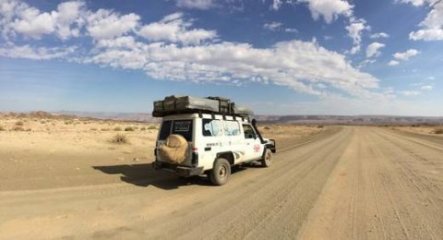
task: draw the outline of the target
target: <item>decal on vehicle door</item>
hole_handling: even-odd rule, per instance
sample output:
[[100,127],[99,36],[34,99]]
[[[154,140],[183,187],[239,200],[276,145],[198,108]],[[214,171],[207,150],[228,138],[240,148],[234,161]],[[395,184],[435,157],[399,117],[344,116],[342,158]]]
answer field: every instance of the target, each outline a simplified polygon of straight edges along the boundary
[[260,145],[259,144],[255,144],[254,147],[254,152],[259,152],[260,150]]

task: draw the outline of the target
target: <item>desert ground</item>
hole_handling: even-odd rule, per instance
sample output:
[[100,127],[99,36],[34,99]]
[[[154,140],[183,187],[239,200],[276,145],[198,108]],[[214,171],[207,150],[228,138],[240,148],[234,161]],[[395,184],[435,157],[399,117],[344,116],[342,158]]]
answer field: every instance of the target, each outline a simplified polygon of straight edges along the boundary
[[203,177],[181,179],[169,173],[155,171],[150,167],[158,125],[145,123],[78,119],[17,117],[3,116],[0,120],[0,239],[443,239],[443,134],[439,134],[438,126],[412,126],[382,127],[360,126],[308,126],[263,124],[259,127],[265,136],[276,139],[278,151],[270,168],[262,168],[255,166],[236,168],[228,184],[220,187],[213,186]]

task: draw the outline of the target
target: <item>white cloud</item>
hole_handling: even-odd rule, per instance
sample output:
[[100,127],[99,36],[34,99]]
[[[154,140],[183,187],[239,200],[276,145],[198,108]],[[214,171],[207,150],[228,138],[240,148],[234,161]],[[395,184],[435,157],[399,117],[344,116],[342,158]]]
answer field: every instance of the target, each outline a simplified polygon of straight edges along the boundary
[[385,44],[377,42],[374,42],[369,45],[368,46],[366,50],[366,56],[367,58],[376,57],[380,55],[381,54],[380,49],[386,46],[385,45]]
[[425,91],[429,91],[433,89],[433,86],[431,85],[423,85],[423,87],[422,85],[420,89]]
[[122,15],[119,14],[106,9],[100,9],[96,12],[90,13],[87,18],[87,29],[91,37],[92,37],[96,40],[114,38],[122,35],[134,29],[139,23],[140,17],[133,13]]
[[56,24],[57,32],[58,36],[62,39],[67,39],[71,37],[78,37],[80,33],[80,29],[84,24],[84,16],[86,13],[84,9],[84,2],[76,1],[72,1],[70,2],[63,2],[57,6],[58,12]]
[[353,46],[351,50],[350,51],[351,54],[354,54],[360,51],[361,47],[361,39],[362,31],[370,28],[366,25],[366,21],[362,19],[357,19],[351,18],[350,23],[346,28],[348,32],[348,36],[353,40]]
[[427,0],[395,0],[398,2],[405,3],[409,3],[415,6],[420,6],[424,4]]
[[437,0],[402,0],[399,2],[406,3],[410,3],[415,6],[422,6],[426,4],[429,5],[430,10],[425,19],[418,25],[422,28],[409,34],[409,39],[418,41],[416,40],[432,41],[443,40],[443,1]]
[[340,16],[346,17],[350,21],[346,28],[349,37],[353,40],[353,45],[349,53],[354,54],[360,51],[361,47],[361,38],[363,30],[369,30],[370,28],[366,23],[364,19],[355,17],[353,10],[354,6],[345,0],[298,0],[295,2],[303,3],[307,3],[312,16],[314,20],[318,20],[322,17],[328,24],[335,20]]
[[179,7],[192,9],[196,9],[205,10],[215,7],[215,4],[213,0],[177,0],[175,4]]
[[283,24],[279,22],[271,22],[269,23],[265,23],[263,26],[264,28],[268,30],[275,31],[282,27]]
[[39,9],[32,8],[28,8],[19,14],[20,18],[15,20],[12,24],[12,28],[17,32],[34,38],[40,38],[42,35],[51,33],[55,31],[55,14],[45,13],[40,13]]
[[275,84],[289,87],[297,91],[317,95],[329,95],[323,89],[318,87],[318,82],[343,91],[354,96],[363,97],[373,97],[372,89],[378,88],[378,80],[369,74],[361,72],[353,67],[346,61],[344,56],[327,50],[319,46],[314,42],[290,41],[278,43],[269,49],[256,49],[247,44],[239,44],[226,42],[192,47],[186,46],[180,47],[174,44],[167,44],[155,43],[138,45],[131,49],[109,48],[87,59],[88,62],[120,68],[137,69],[142,69],[153,78],[183,81],[206,82],[222,82],[227,83],[251,81],[256,82],[270,82]]
[[419,51],[415,49],[408,49],[407,51],[403,52],[398,52],[393,55],[396,60],[405,61],[409,60],[410,58],[419,54]]
[[443,40],[443,29],[435,28],[432,28],[428,29],[423,29],[413,32],[412,31],[409,35],[409,38],[412,40],[423,40],[428,41]]
[[273,0],[271,7],[271,9],[276,10],[278,10],[281,6],[283,4],[282,0]]
[[28,45],[19,46],[13,45],[9,46],[0,48],[0,56],[12,58],[22,58],[38,60],[46,60],[58,58],[63,58],[71,54],[75,51],[76,47],[72,46],[73,47],[61,48],[57,47],[53,48],[39,47],[32,47]]
[[422,83],[419,83],[415,84],[411,84],[419,89],[417,90],[410,90],[400,91],[399,93],[405,96],[416,96],[420,95],[424,92],[433,90],[433,86],[431,85],[425,85]]
[[399,61],[394,60],[390,60],[388,63],[389,66],[394,66],[399,65]]
[[285,28],[285,32],[292,33],[296,33],[299,31],[297,29],[293,28]]
[[408,61],[410,58],[415,56],[419,54],[420,53],[418,50],[414,49],[408,49],[407,51],[403,52],[398,52],[394,54],[393,55],[394,59],[389,62],[388,65],[391,66],[395,66],[400,64],[400,62],[404,61]]
[[383,32],[378,32],[380,33],[375,33],[370,36],[371,39],[386,38],[390,37],[389,36],[388,34]]
[[39,39],[44,35],[55,33],[60,39],[67,39],[73,36],[78,36],[79,32],[79,28],[83,23],[80,17],[84,3],[77,1],[64,2],[59,4],[56,11],[47,12],[43,12],[22,2],[6,0],[0,3],[0,16],[2,16],[2,20],[0,20],[0,25],[3,29],[3,36],[18,34],[28,37]]
[[214,39],[217,35],[216,31],[211,30],[197,29],[189,29],[192,25],[192,23],[183,19],[183,13],[176,13],[168,15],[158,22],[151,23],[143,26],[138,33],[141,36],[151,41],[161,41],[176,42],[184,44],[198,44],[206,40]]
[[405,96],[417,96],[421,94],[421,92],[419,91],[411,90],[407,90],[405,91],[400,91],[401,94]]
[[307,3],[312,16],[316,20],[323,17],[326,23],[330,23],[338,17],[338,16],[343,15],[348,17],[352,15],[352,10],[353,6],[346,1],[342,0],[298,0],[298,2]]
[[[42,34],[53,34],[63,38],[76,37],[79,33],[91,37],[92,48],[77,49],[69,46],[50,48],[36,47],[31,45],[15,46],[1,45],[0,56],[15,58],[46,59],[62,58],[85,63],[91,63],[118,68],[141,70],[153,78],[169,80],[234,84],[251,83],[269,83],[287,87],[300,92],[324,97],[343,94],[361,98],[374,98],[384,97],[385,93],[378,93],[378,79],[352,66],[345,56],[322,47],[315,41],[302,41],[298,40],[279,42],[267,48],[255,48],[251,44],[222,41],[218,39],[216,31],[194,28],[192,21],[185,20],[182,13],[169,14],[159,21],[141,25],[140,17],[134,13],[124,14],[105,9],[100,9],[94,12],[86,9],[81,3],[77,2],[70,6],[62,4],[55,11],[44,13],[25,5],[20,12],[25,16],[27,8],[30,16],[51,16],[52,22],[47,25],[40,23],[34,32],[21,28],[22,32],[27,32],[28,36],[42,36]],[[329,15],[320,11],[326,21],[333,19],[338,14],[345,14],[336,12]],[[1,5],[2,16],[7,16],[9,8]],[[61,25],[70,27],[59,31]],[[15,22],[14,18],[8,18],[7,22]],[[30,20],[23,16],[20,20]],[[70,12],[71,7],[78,10]],[[62,19],[59,13],[64,13]]]
[[297,33],[298,31],[297,29],[293,28],[283,28],[283,23],[279,22],[277,22],[273,21],[273,22],[264,23],[263,28],[270,31],[283,31],[289,33]]

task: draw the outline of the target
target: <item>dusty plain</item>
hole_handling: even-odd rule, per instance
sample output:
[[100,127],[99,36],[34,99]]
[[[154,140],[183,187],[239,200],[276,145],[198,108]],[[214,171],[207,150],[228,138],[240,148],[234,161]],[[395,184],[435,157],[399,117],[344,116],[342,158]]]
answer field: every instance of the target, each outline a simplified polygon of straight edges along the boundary
[[[211,186],[204,177],[180,179],[169,173],[155,171],[150,167],[158,125],[145,123],[66,118],[42,118],[1,116],[0,121],[0,239],[443,239],[443,134],[434,131],[439,126],[379,127],[357,126],[306,126],[265,124],[260,126],[264,136],[277,139],[278,150],[271,168],[250,167],[236,168],[228,184],[221,187]],[[123,138],[123,143],[115,142],[117,135]]]

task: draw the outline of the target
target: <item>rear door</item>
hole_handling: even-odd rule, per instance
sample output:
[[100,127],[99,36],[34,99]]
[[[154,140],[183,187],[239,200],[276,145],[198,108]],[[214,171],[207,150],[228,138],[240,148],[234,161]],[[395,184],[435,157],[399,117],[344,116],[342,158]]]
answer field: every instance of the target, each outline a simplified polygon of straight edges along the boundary
[[[191,119],[188,119],[184,120],[164,120],[160,129],[157,141],[157,147],[162,144],[165,144],[167,137],[172,134],[176,134],[180,135],[184,137],[188,143],[188,150],[189,152],[188,157],[185,162],[186,166],[191,164],[191,149],[193,138],[193,120]],[[157,159],[160,161],[164,161],[164,159],[161,159],[160,155],[157,152]]]
[[245,154],[245,159],[246,161],[251,160],[257,160],[261,158],[262,157],[263,149],[264,148],[259,139],[253,127],[249,124],[244,124],[242,125],[243,129],[244,144]]

